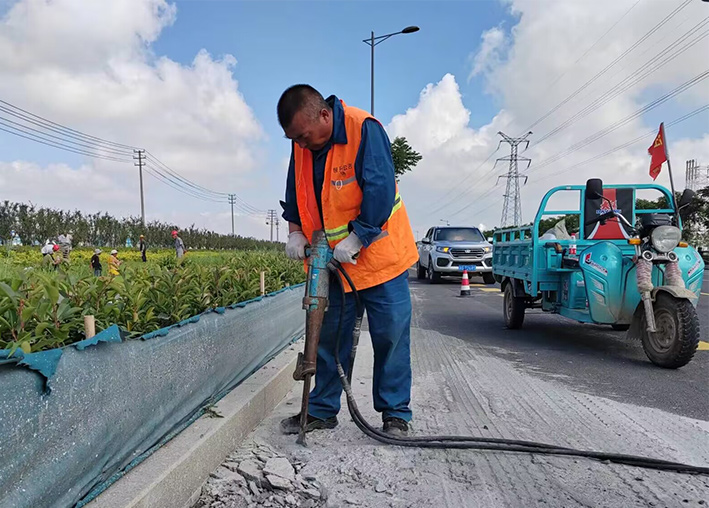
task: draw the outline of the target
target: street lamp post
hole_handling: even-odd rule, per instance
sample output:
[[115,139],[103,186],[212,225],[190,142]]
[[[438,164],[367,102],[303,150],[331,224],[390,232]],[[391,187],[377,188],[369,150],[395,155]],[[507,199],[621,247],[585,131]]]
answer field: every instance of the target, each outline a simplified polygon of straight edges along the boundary
[[376,36],[372,30],[370,39],[364,39],[363,42],[369,45],[371,49],[371,78],[370,82],[371,88],[371,99],[370,114],[374,115],[374,48],[376,45],[393,36],[401,34],[406,34],[419,31],[419,27],[415,26],[408,26],[400,31],[380,36]]

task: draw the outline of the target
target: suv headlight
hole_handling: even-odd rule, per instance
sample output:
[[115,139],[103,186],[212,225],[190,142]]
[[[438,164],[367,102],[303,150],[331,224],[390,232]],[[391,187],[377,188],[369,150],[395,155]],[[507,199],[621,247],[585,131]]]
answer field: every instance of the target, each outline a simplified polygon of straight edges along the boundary
[[676,247],[677,247],[681,239],[681,233],[680,229],[674,226],[659,226],[652,231],[651,236],[652,245],[658,252],[665,253],[672,251]]
[[437,246],[436,249],[437,252],[446,253],[448,253],[450,249],[450,247],[445,247]]
[[492,251],[492,247],[486,246],[488,247],[484,247],[483,249],[486,254],[491,252]]

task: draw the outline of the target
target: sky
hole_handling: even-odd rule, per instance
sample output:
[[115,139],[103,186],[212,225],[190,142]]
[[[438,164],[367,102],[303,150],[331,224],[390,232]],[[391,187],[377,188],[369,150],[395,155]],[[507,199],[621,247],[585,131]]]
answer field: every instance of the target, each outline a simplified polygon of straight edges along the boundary
[[[375,114],[392,138],[403,135],[424,158],[412,172],[402,177],[399,187],[417,236],[443,222],[489,228],[500,225],[505,184],[506,161],[493,166],[496,158],[510,155],[498,132],[518,137],[531,129],[529,148],[520,154],[532,159],[530,167],[520,166],[528,180],[521,189],[523,222],[532,220],[543,194],[554,185],[582,184],[590,177],[600,177],[607,183],[649,183],[647,150],[661,121],[665,122],[677,189],[683,188],[685,159],[692,158],[709,165],[709,108],[674,125],[676,120],[709,104],[706,55],[709,51],[709,3],[693,0],[582,0],[380,1],[298,1],[36,0],[0,1],[0,100],[55,122],[111,142],[144,148],[171,170],[205,188],[237,195],[236,233],[267,239],[266,211],[283,199],[290,146],[276,120],[275,106],[282,91],[294,83],[308,83],[361,109],[370,109],[370,49],[362,40],[417,25],[421,31],[394,36],[375,47]],[[117,216],[140,215],[138,170],[131,162],[97,159],[42,145],[0,130],[0,199],[88,212],[107,211]],[[213,201],[185,195],[148,174],[144,175],[146,218],[230,233],[232,216],[225,196]],[[656,182],[669,186],[666,169]],[[0,110],[0,122],[16,118]],[[686,83],[677,95],[664,96]]]

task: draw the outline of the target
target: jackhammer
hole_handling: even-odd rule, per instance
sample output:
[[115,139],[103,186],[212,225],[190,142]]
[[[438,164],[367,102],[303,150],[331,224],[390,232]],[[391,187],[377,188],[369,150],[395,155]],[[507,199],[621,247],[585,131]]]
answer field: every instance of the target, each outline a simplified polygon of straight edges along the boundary
[[[336,368],[347,399],[348,410],[356,426],[369,437],[386,444],[408,447],[452,449],[470,449],[581,457],[638,467],[671,471],[681,473],[709,475],[709,468],[652,458],[623,454],[575,449],[531,441],[465,436],[424,436],[402,437],[393,436],[374,427],[363,418],[359,410],[351,388],[351,381],[364,311],[357,289],[346,271],[332,256],[324,231],[314,231],[310,247],[306,251],[308,268],[303,307],[306,311],[306,323],[304,351],[298,355],[296,369],[293,375],[295,381],[304,381],[300,418],[300,430],[296,443],[306,446],[306,429],[311,381],[316,371],[317,352],[323,320],[328,307],[329,284],[333,280],[339,285],[342,297],[335,349]],[[357,310],[347,374],[344,370],[339,357],[341,329],[345,310],[345,288],[343,278],[352,290]]]
[[307,251],[307,263],[308,269],[302,308],[306,311],[305,343],[303,352],[298,354],[297,362],[293,377],[296,381],[304,381],[300,418],[300,430],[297,440],[298,444],[306,445],[305,426],[306,428],[309,402],[309,395],[312,378],[316,370],[317,352],[323,320],[329,303],[328,297],[329,293],[330,271],[328,264],[332,259],[332,252],[328,244],[324,231],[314,231],[311,246]]

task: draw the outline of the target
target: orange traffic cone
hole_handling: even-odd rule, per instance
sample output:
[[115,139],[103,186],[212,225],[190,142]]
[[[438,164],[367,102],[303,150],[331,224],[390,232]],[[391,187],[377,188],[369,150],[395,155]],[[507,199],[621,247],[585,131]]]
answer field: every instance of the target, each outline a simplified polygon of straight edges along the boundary
[[471,292],[469,284],[469,280],[467,270],[464,270],[463,273],[461,285],[460,296],[470,296]]

